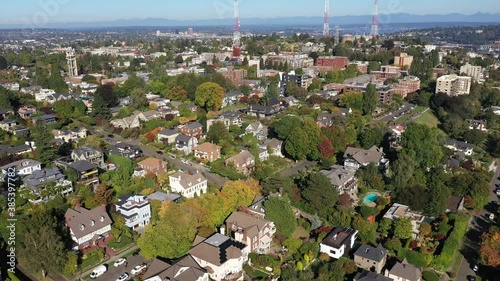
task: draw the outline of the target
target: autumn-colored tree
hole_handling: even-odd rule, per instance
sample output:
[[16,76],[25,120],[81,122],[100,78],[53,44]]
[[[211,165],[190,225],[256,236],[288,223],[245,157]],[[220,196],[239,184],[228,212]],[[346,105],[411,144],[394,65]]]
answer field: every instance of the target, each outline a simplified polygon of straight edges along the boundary
[[104,145],[102,140],[99,136],[95,135],[91,135],[79,142],[79,146],[91,146],[95,148],[103,148]]
[[221,108],[225,92],[224,88],[222,88],[219,84],[211,82],[207,82],[200,85],[197,89],[195,95],[195,101],[197,105],[204,108],[208,111],[213,110],[217,110]]
[[342,206],[349,206],[349,208],[352,204],[352,200],[348,193],[347,194],[343,193],[345,194],[340,195],[338,200],[337,205]]
[[420,236],[425,237],[431,236],[430,235],[432,231],[432,228],[430,224],[425,222],[423,222],[420,226]]
[[113,199],[113,195],[114,191],[111,186],[107,185],[103,183],[98,185],[94,188],[95,195],[94,193],[94,200],[101,204],[103,204],[107,205],[111,203]]
[[183,101],[187,99],[188,97],[188,92],[181,86],[175,86],[167,91],[166,94],[166,98],[168,98],[174,101]]
[[486,265],[493,267],[500,267],[500,228],[496,226],[492,226],[488,232],[482,235],[482,244],[480,250],[481,262]]
[[329,138],[322,136],[321,139],[321,141],[318,147],[319,150],[321,154],[321,157],[322,159],[326,159],[330,158],[334,155],[335,151]]

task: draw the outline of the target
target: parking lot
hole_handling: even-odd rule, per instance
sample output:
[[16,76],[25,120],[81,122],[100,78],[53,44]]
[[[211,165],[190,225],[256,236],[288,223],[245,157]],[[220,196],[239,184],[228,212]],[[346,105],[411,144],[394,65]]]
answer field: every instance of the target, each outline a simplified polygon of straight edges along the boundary
[[101,276],[92,280],[101,281],[113,281],[117,279],[120,275],[126,272],[130,275],[129,276],[128,280],[133,280],[134,275],[133,277],[130,272],[135,266],[141,264],[145,262],[144,258],[138,255],[136,256],[131,256],[127,258],[127,263],[129,264],[124,264],[118,267],[114,267],[114,262],[110,264],[107,264],[107,268],[108,268],[107,272]]

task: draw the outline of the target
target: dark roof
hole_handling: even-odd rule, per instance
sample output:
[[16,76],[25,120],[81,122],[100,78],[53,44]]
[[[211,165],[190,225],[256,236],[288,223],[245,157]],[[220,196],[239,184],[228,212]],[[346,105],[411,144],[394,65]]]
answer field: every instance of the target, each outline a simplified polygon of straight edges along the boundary
[[95,148],[91,146],[84,146],[77,148],[72,151],[72,153],[73,153],[80,156],[85,156],[86,158],[87,153],[88,153],[92,154],[98,152],[96,153],[102,154],[102,151],[99,149]]
[[79,172],[83,172],[96,169],[98,168],[98,166],[85,160],[81,160],[73,162],[69,166],[72,168],[78,171]]
[[189,141],[192,137],[182,134],[179,134],[176,138],[176,142],[188,143]]
[[198,122],[194,122],[190,123],[184,126],[186,127],[190,130],[193,130],[198,129],[204,127]]
[[354,234],[355,236],[356,230],[348,228],[341,227],[337,227],[325,237],[321,243],[322,244],[335,248],[339,249],[342,245],[349,245],[350,243],[349,241]]
[[23,182],[26,187],[30,188],[34,188],[40,185],[41,185],[59,180],[65,178],[64,174],[62,174],[58,168],[43,168],[45,169],[33,171],[31,174],[23,178]]
[[452,195],[448,198],[447,205],[447,209],[453,211],[458,211],[460,204],[464,198],[460,196]]
[[354,278],[354,281],[393,281],[393,279],[384,276],[376,273],[374,272],[363,270],[363,271],[356,274]]
[[269,106],[264,106],[255,104],[251,104],[247,110],[251,112],[257,112],[265,114],[272,114],[276,113],[275,109]]
[[29,150],[31,150],[31,147],[28,145],[24,144],[22,145],[16,146],[9,149],[10,152],[13,153],[17,153]]
[[37,116],[39,117],[35,117],[32,119],[39,120],[43,120],[56,119],[56,116],[55,116],[51,114],[45,114],[47,115]]
[[165,129],[160,131],[159,130],[158,134],[169,136],[175,135],[180,133],[176,131],[171,129]]
[[465,150],[474,148],[474,144],[472,144],[465,142],[455,140],[451,139],[450,140],[449,139],[447,143],[450,147],[451,146],[458,148],[456,149]]
[[180,259],[171,265],[164,261],[157,259],[153,260],[153,261],[144,275],[142,280],[146,280],[158,276],[160,280],[181,281],[197,281],[201,277],[207,274],[207,270],[199,266],[199,265],[190,254]]
[[241,258],[242,254],[241,250],[245,249],[246,245],[231,238],[218,233],[216,233],[211,236],[200,243],[190,250],[190,254],[196,258],[199,258],[212,264],[219,266],[223,264],[230,259],[237,259]]
[[244,94],[242,92],[238,91],[231,91],[227,93],[226,92],[225,97],[232,97],[243,96]]
[[147,196],[148,199],[151,200],[156,200],[161,202],[168,201],[175,201],[179,199],[180,197],[179,195],[175,194],[169,194],[157,191]]
[[417,267],[413,265],[408,263],[406,259],[401,263],[397,262],[392,268],[389,272],[391,275],[395,275],[396,276],[401,277],[410,281],[416,281],[420,280],[421,275],[421,271]]
[[381,244],[379,244],[376,248],[369,245],[363,244],[358,249],[355,253],[354,255],[357,256],[362,257],[369,260],[377,262],[381,262],[387,254],[385,249],[383,248]]
[[225,112],[219,115],[218,117],[229,118],[227,119],[233,118],[237,118],[241,116],[237,113],[232,111],[228,111],[226,112]]

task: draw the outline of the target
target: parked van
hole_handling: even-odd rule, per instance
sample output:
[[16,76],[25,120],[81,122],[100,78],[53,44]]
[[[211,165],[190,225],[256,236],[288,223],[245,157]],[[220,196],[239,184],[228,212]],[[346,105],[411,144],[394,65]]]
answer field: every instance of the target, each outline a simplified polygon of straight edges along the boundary
[[94,279],[104,274],[107,270],[107,269],[106,265],[100,265],[94,269],[90,275],[91,278]]

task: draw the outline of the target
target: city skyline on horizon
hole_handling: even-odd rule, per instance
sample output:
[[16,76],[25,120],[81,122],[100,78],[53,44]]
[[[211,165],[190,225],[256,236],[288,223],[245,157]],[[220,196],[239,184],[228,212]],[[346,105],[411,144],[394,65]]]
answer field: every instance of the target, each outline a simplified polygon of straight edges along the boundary
[[[12,1],[3,4],[4,9],[0,12],[0,24],[9,25],[23,24],[37,22],[44,24],[71,22],[89,22],[112,21],[123,19],[139,19],[156,18],[176,20],[191,20],[226,19],[231,18],[233,14],[233,0],[189,0],[172,2],[168,1],[152,0],[147,4],[138,6],[136,1],[128,0],[115,0],[105,1],[89,0],[85,1],[63,0],[27,0],[22,2]],[[487,13],[500,13],[500,3],[492,3],[493,0],[477,0],[472,3],[467,0],[444,0],[440,1],[426,0],[379,0],[379,14],[392,14],[405,13],[418,15],[459,13],[464,14]],[[267,18],[323,16],[324,0],[317,0],[313,2],[307,2],[296,0],[274,0],[270,3],[263,0],[240,0],[240,18]],[[374,7],[374,0],[361,0],[367,4],[330,0],[330,17],[341,16],[348,16],[371,15]],[[25,5],[30,1],[33,5]]]

